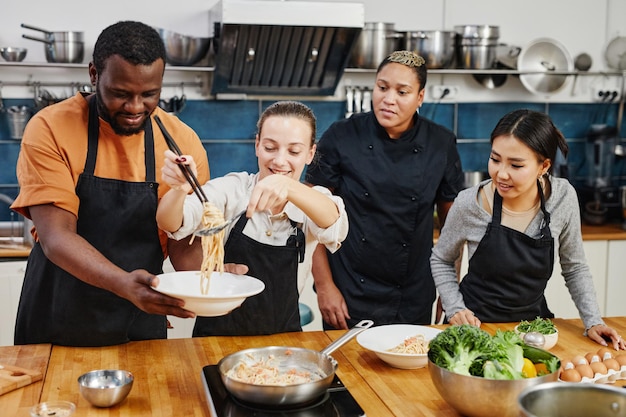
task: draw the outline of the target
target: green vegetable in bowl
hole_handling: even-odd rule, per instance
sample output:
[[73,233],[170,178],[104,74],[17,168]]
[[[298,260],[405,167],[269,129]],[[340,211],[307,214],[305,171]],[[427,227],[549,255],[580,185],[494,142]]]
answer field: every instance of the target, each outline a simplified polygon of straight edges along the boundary
[[545,335],[552,334],[557,332],[556,326],[554,324],[550,319],[546,318],[537,317],[531,321],[522,320],[517,327],[518,331],[522,333],[537,332]]
[[544,363],[549,373],[555,372],[560,364],[558,358],[548,352],[528,346],[523,341],[518,334],[510,330],[497,330],[494,336],[475,326],[466,324],[462,325],[452,325],[437,335],[429,343],[428,357],[433,363],[454,373],[496,379],[520,379],[524,378],[522,371],[525,356],[534,363]]

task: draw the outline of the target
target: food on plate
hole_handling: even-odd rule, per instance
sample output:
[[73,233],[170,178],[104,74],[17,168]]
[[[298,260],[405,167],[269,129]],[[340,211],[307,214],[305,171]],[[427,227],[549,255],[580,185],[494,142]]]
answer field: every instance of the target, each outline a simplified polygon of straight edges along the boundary
[[[208,236],[201,236],[201,240],[203,253],[203,258],[200,270],[201,280],[201,292],[204,296],[209,293],[210,278],[213,271],[224,272],[224,239],[225,229]],[[203,202],[203,211],[202,222],[203,228],[208,228],[221,225],[225,222],[223,213],[214,205],[209,202]]]
[[517,327],[518,331],[522,333],[538,332],[545,335],[552,334],[557,332],[557,328],[551,320],[547,318],[536,317],[534,320],[530,321],[522,320]]
[[425,339],[424,335],[419,334],[414,336],[408,337],[402,342],[396,346],[390,349],[387,349],[388,352],[396,353],[413,354],[423,354],[427,353],[428,349],[428,344]]
[[[548,374],[556,372],[560,364],[557,357],[543,350],[526,345],[516,332],[497,330],[494,336],[475,326],[466,324],[450,326],[436,336],[429,343],[428,358],[436,365],[456,373],[493,379],[523,379],[524,357],[534,364],[543,363]],[[541,376],[546,373],[538,374],[535,376]]]
[[226,376],[234,380],[255,385],[276,385],[280,386],[300,384],[317,381],[322,379],[322,375],[308,371],[291,368],[286,370],[282,370],[276,365],[274,356],[270,356],[266,359],[255,360],[251,363],[241,361],[226,373]]

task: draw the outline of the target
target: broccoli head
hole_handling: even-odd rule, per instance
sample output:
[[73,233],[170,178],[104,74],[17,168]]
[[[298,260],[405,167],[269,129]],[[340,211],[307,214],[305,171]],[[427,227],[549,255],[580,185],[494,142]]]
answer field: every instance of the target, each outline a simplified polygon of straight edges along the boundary
[[450,326],[437,335],[430,341],[429,346],[428,357],[432,362],[441,367],[453,372],[465,375],[482,376],[483,368],[485,361],[492,359],[496,348],[493,339],[489,333],[475,326],[467,324]]

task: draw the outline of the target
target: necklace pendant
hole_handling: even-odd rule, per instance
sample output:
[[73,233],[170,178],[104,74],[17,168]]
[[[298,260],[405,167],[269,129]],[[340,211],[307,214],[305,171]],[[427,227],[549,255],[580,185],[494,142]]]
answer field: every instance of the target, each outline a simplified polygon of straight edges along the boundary
[[270,237],[272,235],[272,231],[270,230],[266,230],[265,232],[266,236]]

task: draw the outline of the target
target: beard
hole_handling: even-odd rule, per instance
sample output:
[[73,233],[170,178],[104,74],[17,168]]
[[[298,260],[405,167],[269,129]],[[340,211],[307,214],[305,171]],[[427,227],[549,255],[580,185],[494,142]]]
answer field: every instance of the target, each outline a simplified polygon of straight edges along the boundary
[[98,111],[99,116],[108,123],[109,123],[113,130],[117,135],[124,136],[131,136],[141,132],[144,130],[144,124],[142,124],[138,127],[132,127],[132,128],[123,126],[117,122],[116,117],[115,117],[118,113],[111,114],[102,99],[102,95],[100,92],[100,88],[99,83],[96,83],[96,100]]

